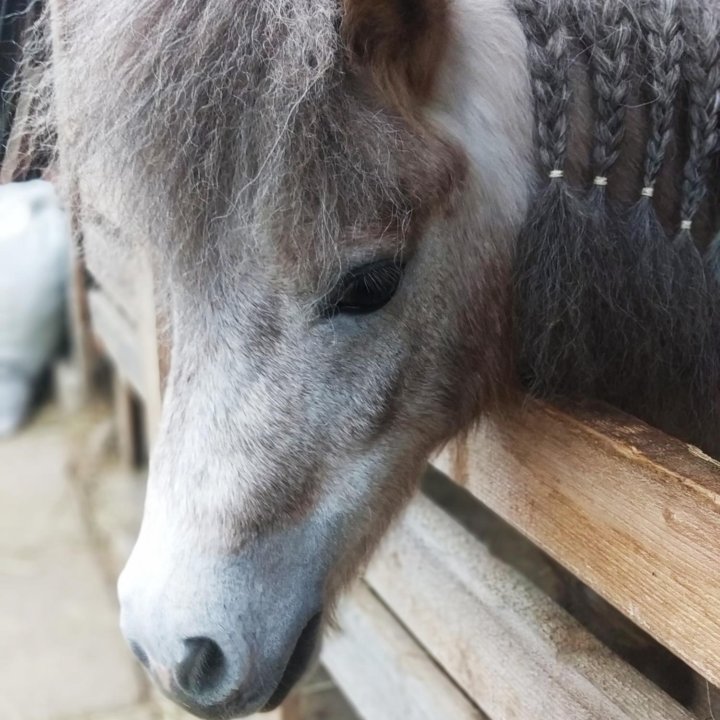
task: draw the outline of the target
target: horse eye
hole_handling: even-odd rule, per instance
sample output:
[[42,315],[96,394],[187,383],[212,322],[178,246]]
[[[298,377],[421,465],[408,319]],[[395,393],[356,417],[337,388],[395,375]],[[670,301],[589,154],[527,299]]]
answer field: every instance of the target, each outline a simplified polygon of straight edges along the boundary
[[374,262],[351,270],[340,282],[326,299],[323,316],[330,317],[340,313],[347,314],[368,314],[378,310],[388,303],[396,292],[401,279],[404,266],[396,261],[383,260]]

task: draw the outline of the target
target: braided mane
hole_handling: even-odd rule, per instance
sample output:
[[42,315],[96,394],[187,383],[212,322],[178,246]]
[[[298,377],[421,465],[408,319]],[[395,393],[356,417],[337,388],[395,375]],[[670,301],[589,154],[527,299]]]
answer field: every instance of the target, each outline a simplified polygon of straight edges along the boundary
[[[613,0],[515,0],[515,8],[528,40],[528,61],[535,104],[535,130],[542,181],[520,236],[515,257],[515,324],[521,375],[529,389],[540,396],[594,397],[611,402],[717,454],[720,449],[720,237],[706,245],[719,226],[720,7],[710,0],[638,0],[632,4]],[[578,75],[591,88],[592,140],[588,158],[578,161],[571,146]],[[629,111],[642,112],[644,150],[631,196],[626,196],[635,168],[621,163],[628,148]],[[667,203],[668,189],[678,202]]]

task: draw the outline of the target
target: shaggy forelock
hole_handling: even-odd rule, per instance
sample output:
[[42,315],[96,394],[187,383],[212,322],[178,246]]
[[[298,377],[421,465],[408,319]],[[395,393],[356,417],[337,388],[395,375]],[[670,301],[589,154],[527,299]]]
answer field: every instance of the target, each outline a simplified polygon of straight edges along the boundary
[[[197,1],[123,0],[111,3],[80,0],[66,4],[58,24],[65,34],[64,53],[53,62],[61,93],[72,102],[57,109],[58,121],[69,129],[68,159],[77,176],[94,179],[93,193],[102,192],[119,204],[118,213],[136,239],[150,239],[155,249],[175,259],[215,253],[229,237],[234,247],[275,251],[280,243],[296,262],[332,258],[349,227],[403,228],[414,207],[420,203],[421,175],[438,174],[417,145],[421,140],[393,113],[372,105],[358,79],[348,69],[339,33],[338,0]],[[415,157],[414,169],[401,176],[399,154]]]

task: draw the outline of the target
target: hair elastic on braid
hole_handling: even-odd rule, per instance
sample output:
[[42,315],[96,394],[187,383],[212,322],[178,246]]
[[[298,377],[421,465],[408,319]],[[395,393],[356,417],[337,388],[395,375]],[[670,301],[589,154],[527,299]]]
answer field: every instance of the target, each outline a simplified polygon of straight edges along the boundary
[[[685,51],[681,68],[687,88],[690,144],[688,155],[684,168],[681,196],[681,215],[686,220],[694,220],[707,193],[712,154],[718,139],[719,132],[718,123],[720,108],[717,98],[720,91],[720,42],[717,37],[720,32],[720,22],[707,7],[701,5],[694,9],[688,9],[685,18]],[[681,231],[691,228],[682,226]]]
[[680,195],[680,226],[673,243],[677,258],[676,271],[672,275],[673,291],[671,300],[678,307],[674,310],[676,322],[671,331],[673,342],[669,348],[670,377],[687,378],[684,394],[690,410],[688,422],[695,424],[699,432],[706,432],[716,424],[718,416],[718,388],[720,384],[716,311],[717,303],[713,276],[708,271],[691,231],[708,191],[712,150],[718,137],[716,95],[720,87],[720,16],[715,2],[686,2],[678,3],[682,13],[683,53],[680,69],[687,95],[688,149]]
[[581,327],[578,305],[578,279],[574,269],[577,256],[576,246],[579,238],[584,236],[587,214],[583,212],[576,193],[563,178],[568,146],[570,88],[570,39],[576,32],[568,26],[570,4],[565,0],[515,0],[516,11],[527,40],[528,66],[535,108],[535,139],[541,171],[547,179],[534,198],[517,241],[514,268],[514,325],[520,374],[527,387],[536,394],[548,396],[567,391],[576,393],[586,377],[587,360],[578,361],[579,354],[573,342]]
[[608,177],[617,162],[625,132],[632,76],[632,65],[635,34],[631,13],[625,3],[612,0],[604,3],[573,3],[577,33],[587,49],[594,115],[591,157],[592,184],[584,197],[581,211],[584,215],[583,231],[574,242],[574,253],[567,262],[568,270],[575,278],[577,327],[569,341],[576,349],[583,372],[583,384],[577,391],[597,397],[611,384],[612,377],[622,372],[627,353],[625,339],[617,330],[622,322],[624,297],[633,274],[623,255],[623,240],[616,208],[612,206],[608,191]]
[[657,388],[671,387],[675,379],[669,376],[669,367],[666,362],[668,339],[672,338],[677,319],[684,314],[680,303],[672,297],[673,277],[677,268],[676,254],[658,217],[653,200],[657,181],[666,160],[668,146],[674,133],[674,114],[677,103],[683,42],[680,30],[680,17],[676,0],[660,0],[638,4],[636,17],[640,34],[638,76],[644,78],[641,87],[643,105],[647,110],[647,138],[643,160],[642,184],[636,201],[625,214],[621,235],[626,273],[625,291],[622,296],[622,309],[616,331],[618,337],[629,350],[615,382],[619,406],[637,415],[641,407],[646,419],[659,424],[665,410],[667,393],[658,394]]

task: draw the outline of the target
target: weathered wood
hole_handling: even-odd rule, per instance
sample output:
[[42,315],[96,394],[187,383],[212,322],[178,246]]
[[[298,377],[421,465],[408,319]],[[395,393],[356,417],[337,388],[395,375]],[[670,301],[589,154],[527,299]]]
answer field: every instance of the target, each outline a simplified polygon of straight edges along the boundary
[[618,658],[554,602],[511,567],[494,558],[478,540],[424,496],[416,499],[398,525],[392,530],[367,572],[368,581],[413,635],[463,689],[494,720],[540,720],[687,720],[694,717],[639,673]]
[[484,423],[470,439],[449,447],[435,464],[524,534],[715,685],[720,681],[720,465],[697,450],[620,413],[575,407],[572,412],[528,400],[523,408]]
[[140,343],[137,331],[118,310],[101,290],[94,289],[88,292],[88,300],[94,334],[115,365],[116,369],[131,385],[135,391],[141,398],[145,398],[145,376],[139,351]]
[[136,427],[135,398],[132,388],[117,371],[113,371],[113,400],[118,451],[119,457],[125,466],[132,467],[136,465],[141,454],[138,445],[138,428]]
[[[31,92],[26,91],[20,94],[17,100],[17,105],[11,130],[7,140],[5,154],[0,167],[0,184],[8,183],[23,177],[30,167],[32,151],[29,146],[31,139],[31,131],[29,127],[31,109]],[[25,82],[32,83],[32,77]]]
[[154,290],[154,282],[151,262],[148,256],[143,255],[139,259],[138,265],[140,273],[138,285],[139,299],[138,305],[139,359],[142,369],[144,393],[143,398],[145,404],[147,445],[149,451],[153,449],[158,433],[162,406],[162,382],[159,349],[159,338]]
[[[83,212],[82,232],[83,236],[83,258],[86,266],[93,277],[118,308],[132,321],[136,321],[139,315],[140,309],[138,254],[127,240],[121,237],[120,231],[111,224],[95,214],[90,218]],[[86,199],[83,195],[82,201],[86,206]]]
[[473,706],[366,587],[361,584],[341,605],[338,619],[341,631],[332,633],[326,640],[323,652],[323,663],[361,717],[368,720],[482,720],[486,717]]

